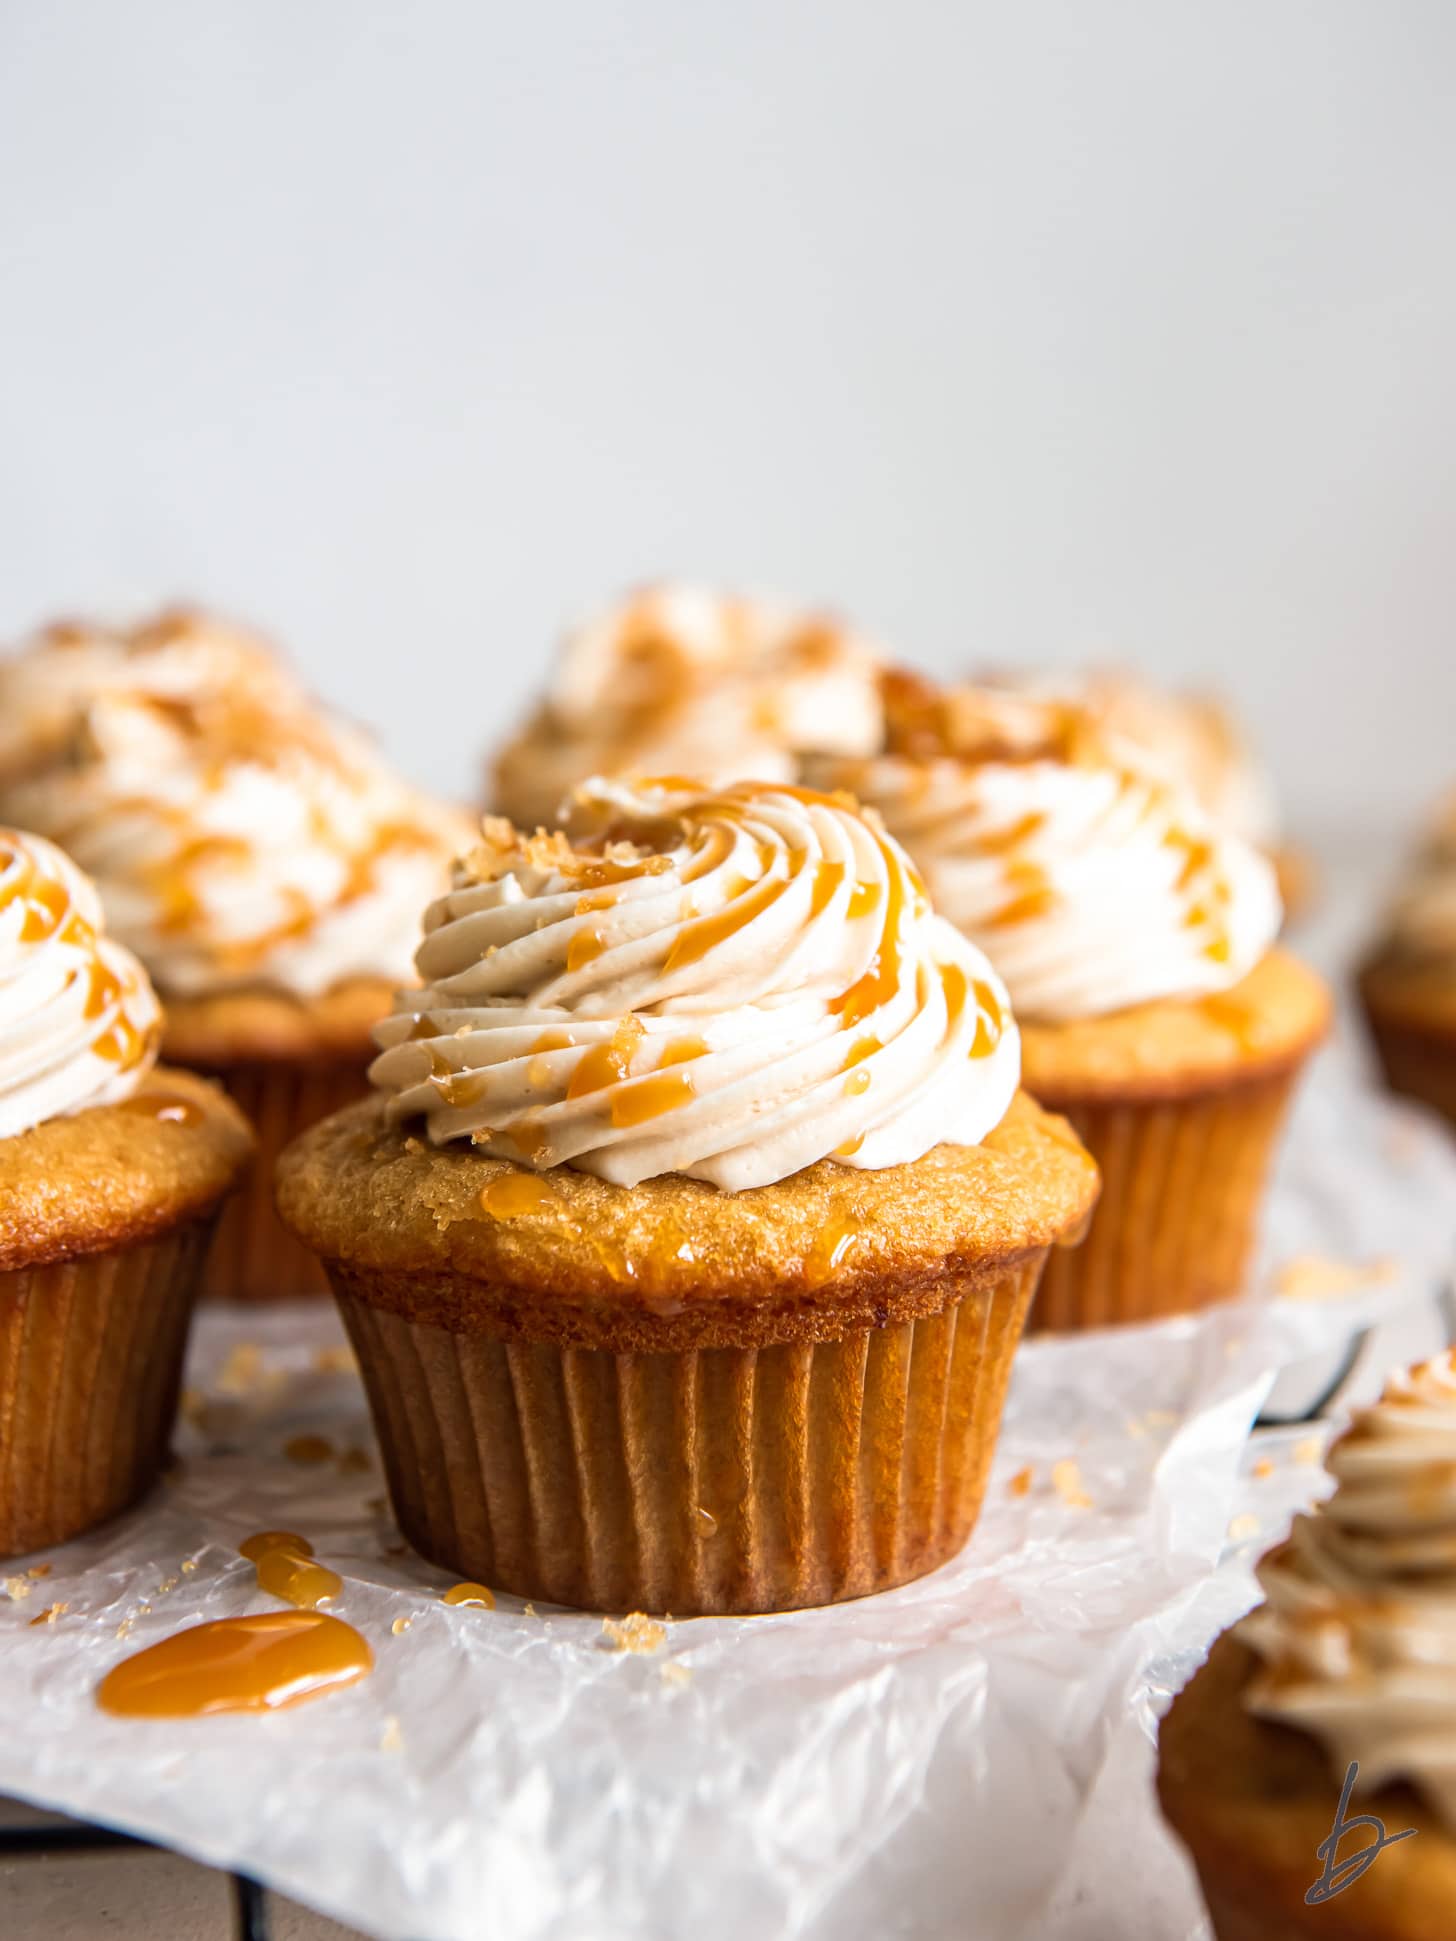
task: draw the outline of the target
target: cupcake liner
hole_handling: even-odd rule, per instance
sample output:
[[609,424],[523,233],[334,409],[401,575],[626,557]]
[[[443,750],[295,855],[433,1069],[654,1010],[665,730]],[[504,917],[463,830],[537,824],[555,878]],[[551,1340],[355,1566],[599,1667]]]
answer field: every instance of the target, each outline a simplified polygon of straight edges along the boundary
[[941,1309],[914,1321],[851,1332],[836,1340],[631,1353],[448,1331],[373,1304],[369,1270],[334,1261],[329,1271],[369,1392],[397,1519],[421,1554],[468,1577],[529,1598],[591,1609],[699,1615],[780,1611],[869,1594],[925,1573],[958,1552],[971,1532],[983,1497],[1017,1341],[1045,1254],[1024,1255],[997,1279],[947,1274]]
[[1367,998],[1365,1015],[1388,1088],[1396,1093],[1431,1107],[1456,1128],[1456,1039],[1400,1018],[1384,1015]]
[[1174,1100],[1080,1103],[1073,1099],[1042,1100],[1066,1116],[1096,1160],[1102,1176],[1101,1196],[1081,1246],[1056,1249],[1047,1266],[1028,1325],[1031,1331],[1073,1330],[1149,1320],[1193,1310],[1241,1295],[1275,1143],[1299,1073],[1296,1069],[1211,1092]]
[[224,1068],[212,1073],[251,1121],[258,1141],[256,1155],[237,1192],[223,1208],[204,1278],[205,1298],[246,1302],[266,1302],[328,1293],[328,1283],[317,1257],[293,1238],[278,1220],[273,1199],[273,1175],[278,1154],[300,1131],[367,1092],[367,1061],[315,1065],[261,1062]]
[[164,1464],[176,1412],[188,1325],[213,1224],[210,1218],[188,1222],[158,1239],[33,1268],[0,1272],[0,1556],[13,1556],[61,1542],[130,1506],[151,1486]]

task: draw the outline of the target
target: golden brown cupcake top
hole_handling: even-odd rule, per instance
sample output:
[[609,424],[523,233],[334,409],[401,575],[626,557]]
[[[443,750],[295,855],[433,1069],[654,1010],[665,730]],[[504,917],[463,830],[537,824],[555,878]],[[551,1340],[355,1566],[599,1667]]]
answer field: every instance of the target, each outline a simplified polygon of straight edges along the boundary
[[113,932],[137,952],[165,994],[193,996],[258,987],[311,998],[350,978],[406,976],[418,912],[446,879],[449,857],[469,838],[466,820],[420,795],[387,769],[366,739],[314,707],[256,638],[196,613],[175,613],[125,633],[73,626],[50,630],[0,667],[0,813],[53,836],[96,878]]
[[496,759],[492,792],[495,807],[523,825],[552,824],[568,791],[591,776],[691,775],[718,785],[748,778],[793,782],[805,752],[869,754],[879,742],[878,653],[868,642],[831,617],[682,583],[644,587],[567,637],[542,704]]
[[126,1097],[136,1088],[155,1059],[160,1033],[160,1010],[146,974],[131,953],[103,933],[102,911],[95,889],[74,863],[50,842],[18,830],[0,827],[0,1142],[54,1118]]
[[21,1135],[0,1141],[0,1272],[137,1243],[166,1232],[188,1217],[204,1217],[237,1180],[254,1146],[245,1118],[217,1086],[191,1073],[156,1065],[124,1099],[48,1120]]

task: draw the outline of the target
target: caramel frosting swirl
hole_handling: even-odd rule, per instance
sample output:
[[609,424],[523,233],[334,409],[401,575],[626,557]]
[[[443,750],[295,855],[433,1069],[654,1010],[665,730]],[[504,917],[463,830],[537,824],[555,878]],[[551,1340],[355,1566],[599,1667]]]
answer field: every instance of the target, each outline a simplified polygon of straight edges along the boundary
[[1362,1789],[1402,1779],[1416,1786],[1456,1832],[1456,1350],[1394,1378],[1377,1404],[1362,1411],[1329,1453],[1335,1493],[1312,1513],[1297,1519],[1289,1539],[1262,1562],[1258,1576],[1267,1601],[1240,1625],[1240,1635],[1263,1662],[1248,1689],[1247,1703],[1258,1715],[1305,1731],[1324,1743],[1337,1776],[1358,1760]]
[[804,753],[867,754],[878,746],[882,721],[877,679],[881,656],[870,643],[831,617],[684,583],[645,587],[567,636],[542,706],[497,757],[493,783],[498,808],[524,825],[553,822],[568,792],[589,776],[690,775],[719,786],[747,776],[793,782]]
[[1002,985],[979,952],[932,912],[914,868],[880,824],[849,800],[771,784],[739,784],[718,793],[668,781],[631,786],[595,780],[575,795],[564,834],[530,837],[488,818],[482,847],[458,866],[454,889],[428,911],[416,964],[424,988],[402,994],[375,1034],[382,1049],[370,1072],[398,1119],[423,1114],[434,1142],[467,1137],[486,1152],[538,1170],[565,1163],[625,1186],[662,1173],[687,1174],[733,1191],[777,1182],[823,1158],[874,1170],[913,1161],[940,1143],[975,1145],[1002,1120],[1019,1081],[1019,1038]]
[[144,971],[128,950],[102,934],[102,910],[95,889],[68,857],[47,840],[0,826],[0,1138],[16,1137],[47,1120],[122,1099],[134,1090],[154,1061],[160,1032],[160,1008]]
[[909,680],[890,690],[891,752],[865,763],[823,763],[817,774],[850,788],[874,806],[923,871],[937,909],[986,952],[1004,978],[1021,1018],[1046,1021],[1093,1017],[1157,999],[1193,997],[1224,990],[1250,972],[1277,937],[1282,911],[1272,868],[1250,845],[1210,822],[1189,794],[1150,767],[1085,708],[987,689],[940,690]]
[[311,997],[357,975],[398,981],[407,975],[418,912],[447,882],[449,861],[470,839],[469,821],[410,789],[389,771],[366,738],[316,708],[255,638],[196,614],[178,612],[124,634],[74,627],[52,629],[0,670],[0,814],[54,837],[97,880],[112,931],[143,959],[164,991],[183,997],[257,985]]

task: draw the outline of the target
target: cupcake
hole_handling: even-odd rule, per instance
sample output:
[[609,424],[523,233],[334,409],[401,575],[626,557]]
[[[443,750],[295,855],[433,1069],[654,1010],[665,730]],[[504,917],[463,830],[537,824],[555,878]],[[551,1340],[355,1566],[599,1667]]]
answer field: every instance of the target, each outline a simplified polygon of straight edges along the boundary
[[494,807],[524,827],[551,824],[570,789],[595,775],[692,775],[717,786],[745,777],[792,782],[806,753],[867,754],[880,743],[879,652],[833,618],[683,584],[645,588],[568,636],[543,702],[496,758],[489,791]]
[[1383,935],[1358,974],[1360,996],[1377,1053],[1390,1088],[1437,1109],[1456,1127],[1456,799],[1453,795],[1436,815],[1387,912]]
[[1275,943],[1282,915],[1272,867],[1251,845],[1211,823],[1188,793],[1151,769],[1084,707],[985,689],[942,690],[911,676],[886,683],[889,753],[872,762],[827,764],[822,771],[874,804],[924,873],[937,909],[986,951],[1007,985],[1022,1027],[1024,1084],[1046,1106],[1070,1119],[1097,1159],[1104,1180],[1099,1210],[1084,1247],[1051,1262],[1032,1325],[1061,1329],[1152,1319],[1240,1294],[1272,1150],[1297,1073],[1329,1024],[1330,1002],[1320,982]]
[[1048,1249],[1077,1237],[1095,1197],[1096,1169],[1071,1132],[1018,1091],[1018,1035],[1002,985],[977,950],[933,914],[904,852],[847,799],[759,783],[724,790],[596,782],[576,794],[565,832],[531,837],[494,818],[426,919],[416,988],[378,1028],[377,1096],[312,1128],[283,1155],[277,1186],[283,1220],[323,1258],[364,1371],[400,1527],[425,1556],[493,1586],[568,1605],[693,1613],[751,1612],[813,1605],[876,1591],[933,1569],[967,1541],[983,1492],[1016,1342]]
[[[1433,1941],[1450,1933],[1456,1900],[1456,1356],[1449,1354],[1396,1379],[1333,1447],[1329,1463],[1336,1489],[1259,1567],[1264,1604],[1216,1642],[1206,1664],[1174,1705],[1161,1730],[1159,1788],[1163,1812],[1192,1855],[1219,1941]],[[1382,1837],[1387,1844],[1355,1862]]]
[[155,1067],[161,1012],[145,973],[130,952],[103,934],[100,902],[93,886],[62,852],[42,838],[0,827],[0,1498],[0,1557],[62,1542],[132,1504],[159,1474],[173,1422],[190,1313],[214,1216],[246,1165],[251,1142],[241,1115],[217,1089],[191,1074]]
[[271,1205],[271,1160],[301,1127],[365,1090],[372,1029],[407,972],[417,913],[448,881],[449,858],[471,838],[467,820],[419,795],[387,770],[367,740],[316,708],[258,639],[200,615],[179,611],[124,634],[77,626],[52,628],[0,669],[0,815],[57,839],[97,881],[112,932],[144,961],[165,1004],[164,1056],[219,1078],[256,1125],[261,1153],[249,1186],[225,1212],[207,1275],[210,1293],[261,1300],[324,1289],[315,1264],[278,1226]]

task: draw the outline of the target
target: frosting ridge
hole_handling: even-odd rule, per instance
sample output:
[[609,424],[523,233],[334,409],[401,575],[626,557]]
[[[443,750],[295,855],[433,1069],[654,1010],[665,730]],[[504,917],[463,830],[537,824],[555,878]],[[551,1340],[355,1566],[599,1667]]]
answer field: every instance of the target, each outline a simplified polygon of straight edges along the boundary
[[143,969],[128,950],[103,934],[100,899],[81,871],[53,843],[14,829],[0,826],[0,1138],[14,1137],[50,1119],[120,1100],[132,1092],[155,1060],[160,1033],[160,1008]]
[[467,1138],[490,1154],[540,1169],[564,1162],[626,1186],[665,1171],[691,1175],[732,1191],[771,1183],[829,1156],[851,1166],[879,1168],[913,1161],[938,1143],[975,1144],[1003,1118],[1019,1079],[1019,1038],[1002,985],[979,952],[932,912],[919,879],[900,847],[850,801],[774,784],[740,784],[717,793],[674,781],[627,785],[597,780],[576,792],[563,833],[530,837],[488,818],[483,846],[458,864],[454,889],[428,911],[416,963],[423,989],[403,993],[375,1036],[382,1049],[370,1072],[398,1118],[424,1114],[432,1140]]

